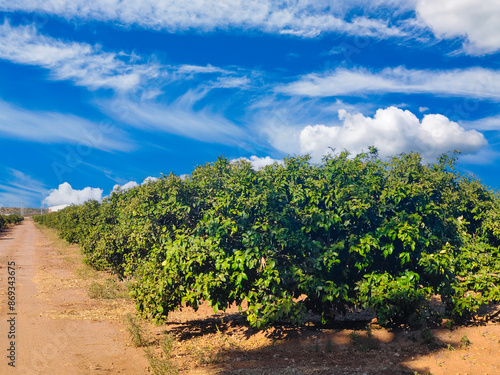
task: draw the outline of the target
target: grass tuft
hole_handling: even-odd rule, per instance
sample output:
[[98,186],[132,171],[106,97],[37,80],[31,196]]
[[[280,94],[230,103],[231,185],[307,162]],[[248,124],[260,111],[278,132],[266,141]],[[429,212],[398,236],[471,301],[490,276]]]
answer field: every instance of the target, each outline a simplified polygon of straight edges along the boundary
[[149,344],[149,340],[147,332],[140,320],[140,319],[133,315],[133,314],[128,313],[125,318],[128,325],[127,329],[130,335],[133,346],[138,347],[144,347]]
[[110,278],[101,283],[96,281],[92,282],[89,288],[89,297],[93,299],[109,299],[126,298],[128,295],[126,288],[122,285],[114,278]]

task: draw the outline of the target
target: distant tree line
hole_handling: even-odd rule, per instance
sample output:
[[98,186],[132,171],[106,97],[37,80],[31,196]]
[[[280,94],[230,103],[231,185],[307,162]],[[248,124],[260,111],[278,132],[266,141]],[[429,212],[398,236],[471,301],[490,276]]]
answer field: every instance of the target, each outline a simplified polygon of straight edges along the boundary
[[24,220],[25,219],[21,216],[16,214],[11,214],[13,215],[0,215],[0,230],[3,229],[9,225],[17,224]]

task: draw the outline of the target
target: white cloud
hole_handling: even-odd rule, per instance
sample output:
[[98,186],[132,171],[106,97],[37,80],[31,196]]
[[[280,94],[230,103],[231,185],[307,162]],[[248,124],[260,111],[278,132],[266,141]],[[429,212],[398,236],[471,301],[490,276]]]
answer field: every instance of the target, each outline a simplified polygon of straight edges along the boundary
[[49,206],[66,205],[77,204],[81,204],[89,200],[95,200],[100,201],[102,198],[103,189],[87,187],[81,190],[74,190],[68,182],[64,182],[56,189],[51,189],[48,196],[42,201],[43,204]]
[[399,67],[397,68],[387,68],[377,73],[373,73],[365,69],[347,69],[341,68],[321,74],[311,73],[290,84],[277,87],[275,91],[287,94],[314,97],[344,96],[380,93],[425,93],[448,96],[471,97],[496,100],[500,100],[500,71],[476,67],[476,68],[434,71],[430,70],[412,70]]
[[384,157],[412,151],[419,152],[426,161],[432,161],[441,154],[458,149],[465,154],[474,154],[487,145],[485,137],[480,133],[474,130],[467,131],[458,124],[441,115],[435,114],[425,115],[422,122],[410,111],[392,107],[385,109],[379,109],[373,117],[366,117],[361,114],[351,114],[344,111],[339,111],[339,119],[344,122],[339,126],[318,125],[305,127],[300,134],[301,153],[309,153],[315,161],[321,160],[322,156],[332,152],[330,147],[339,152],[345,149],[354,154],[366,151],[371,144],[379,149],[380,155]]
[[0,134],[2,137],[20,139],[44,143],[70,143],[82,145],[81,147],[97,149],[108,151],[118,150],[125,151],[132,147],[126,141],[126,135],[107,124],[97,124],[79,117],[55,112],[35,111],[31,111],[23,109],[0,100]]
[[[496,151],[491,147],[485,148],[474,154],[470,154],[461,156],[460,160],[460,164],[465,165],[463,164],[472,165],[479,165],[483,166],[488,165],[497,164],[500,157],[500,152]],[[470,170],[466,172],[473,174]]]
[[213,82],[210,86],[214,88],[238,88],[243,89],[249,87],[251,80],[247,77],[246,76],[240,77],[222,76],[217,79],[217,81]]
[[[269,0],[235,0],[231,1],[215,0],[183,1],[171,0],[98,0],[91,1],[85,0],[0,0],[0,10],[11,11],[39,12],[56,15],[70,19],[79,19],[109,21],[127,25],[138,25],[145,28],[161,29],[173,32],[194,29],[204,31],[209,31],[232,28],[258,30],[268,33],[283,33],[306,37],[313,37],[324,32],[340,32],[356,35],[386,37],[402,35],[403,32],[396,27],[390,26],[388,20],[375,18],[371,16],[359,16],[347,21],[343,19],[349,8],[340,2],[332,2],[328,0],[283,0],[279,1]],[[366,1],[358,1],[353,6],[364,6]],[[382,5],[386,5],[394,2],[385,0]]]
[[98,47],[84,43],[66,42],[39,34],[34,26],[23,26],[13,27],[6,21],[0,27],[0,58],[16,63],[43,67],[50,70],[52,79],[59,80],[71,80],[77,85],[86,87],[92,90],[103,88],[110,88],[121,92],[130,90],[137,87],[146,80],[158,77],[160,73],[158,65],[151,63],[136,63],[137,56],[103,51]]
[[419,107],[419,112],[423,113],[429,110],[429,108],[427,107]]
[[210,64],[203,66],[184,64],[185,65],[181,65],[177,68],[177,72],[178,72],[182,74],[199,74],[220,73],[230,73],[230,72],[224,69],[217,67],[213,66]]
[[471,121],[465,121],[461,122],[462,126],[467,129],[475,129],[485,131],[500,131],[500,115],[495,115],[497,116],[492,116]]
[[118,184],[114,185],[112,191],[113,192],[126,191],[128,190],[136,187],[140,185],[136,182],[134,181],[130,181],[122,185]]
[[[135,188],[139,186],[138,182],[133,181],[129,181],[129,182],[122,184],[117,184],[113,186],[112,192],[126,191]],[[149,176],[145,178],[141,184],[141,185],[145,185],[149,183],[154,182],[159,180],[159,178]]]
[[42,67],[49,70],[51,79],[73,81],[76,85],[83,86],[91,90],[103,88],[110,88],[121,93],[137,90],[141,100],[154,99],[163,93],[162,87],[169,83],[191,79],[199,75],[209,74],[217,76],[217,80],[208,85],[214,88],[224,88],[243,87],[248,85],[251,81],[245,76],[241,76],[237,72],[210,65],[203,66],[193,65],[164,65],[154,62],[144,62],[144,59],[133,53],[115,52],[103,51],[101,47],[84,43],[68,42],[41,35],[34,26],[22,26],[12,27],[6,20],[0,27],[0,58],[16,63]]
[[362,103],[350,104],[337,99],[333,101],[326,102],[318,98],[307,98],[295,96],[287,98],[276,95],[267,95],[250,105],[249,109],[253,114],[250,123],[255,124],[252,130],[255,141],[258,146],[265,148],[269,146],[286,154],[301,154],[299,138],[300,133],[304,127],[310,124],[316,124],[329,123],[333,117],[335,117],[340,109],[345,109],[351,112],[368,112],[373,110],[373,106],[368,103]]
[[231,160],[231,163],[235,163],[239,161],[245,161],[250,163],[253,169],[257,171],[265,167],[266,166],[276,163],[283,165],[283,161],[282,160],[274,159],[268,156],[264,157],[258,157],[254,155],[249,158],[247,158],[243,157]]
[[146,177],[141,184],[142,185],[149,184],[147,183],[155,182],[159,180],[159,178],[155,177],[148,176],[150,177]]
[[42,196],[46,194],[47,190],[44,184],[25,173],[8,167],[4,174],[3,182],[0,185],[0,206],[9,207],[20,207],[22,201],[25,207],[39,207]]
[[465,51],[471,54],[480,54],[496,52],[500,50],[500,2],[496,0],[441,0],[437,1],[433,0],[417,0],[416,9],[419,18],[429,26],[437,37],[444,38],[466,37],[468,39],[464,45]]
[[103,102],[101,106],[102,110],[117,120],[140,129],[161,131],[179,135],[204,142],[244,146],[248,138],[245,131],[226,118],[220,113],[214,112],[209,108],[193,109],[193,105],[205,96],[208,90],[189,91],[176,99],[173,103],[165,104],[146,102],[139,103],[128,100],[119,100],[111,102]]

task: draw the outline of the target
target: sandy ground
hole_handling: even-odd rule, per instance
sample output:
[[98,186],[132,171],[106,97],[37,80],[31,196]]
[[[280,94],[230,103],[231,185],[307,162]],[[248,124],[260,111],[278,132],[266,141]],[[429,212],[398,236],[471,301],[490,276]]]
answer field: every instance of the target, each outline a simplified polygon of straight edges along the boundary
[[415,330],[382,328],[376,324],[361,321],[355,322],[340,322],[330,327],[283,327],[260,331],[248,327],[238,315],[222,314],[215,318],[206,304],[196,313],[189,309],[174,313],[169,325],[157,328],[171,333],[176,341],[173,359],[182,374],[245,374],[249,375],[272,374],[320,374],[351,375],[386,374],[481,375],[500,375],[500,325],[497,318],[474,325],[449,328],[445,326]]
[[[0,233],[0,347],[3,353],[10,353],[11,345],[15,349],[15,367],[8,366],[11,360],[2,355],[0,359],[0,374],[16,374],[20,375],[39,374],[63,375],[78,374],[145,374],[148,363],[141,350],[130,346],[127,332],[119,321],[102,318],[93,311],[93,301],[89,298],[86,290],[77,282],[73,272],[75,267],[56,252],[30,219],[23,223]],[[15,262],[15,309],[11,311],[8,304],[8,262]],[[15,338],[9,340],[8,336],[11,331],[11,318],[15,318]]]
[[[178,370],[177,374],[304,374],[367,375],[371,374],[500,375],[500,320],[497,305],[488,311],[489,319],[482,319],[468,326],[447,328],[445,324],[418,330],[386,329],[368,321],[372,318],[364,313],[353,314],[352,319],[336,322],[328,327],[311,324],[301,327],[276,327],[263,331],[250,328],[236,306],[225,312],[214,315],[212,310],[205,302],[197,312],[187,308],[171,313],[167,322],[160,326],[143,323],[151,349]],[[129,312],[133,312],[133,304],[127,299],[102,300],[89,298],[89,282],[78,273],[82,266],[78,246],[70,246],[57,239],[53,231],[44,229],[43,233],[27,220],[20,225],[0,233],[0,347],[4,353],[9,353],[11,324],[7,320],[15,316],[15,369],[8,366],[9,360],[5,354],[0,358],[0,374],[65,374],[120,374],[141,375],[152,374],[143,349],[132,347],[123,317]],[[15,261],[15,315],[9,315],[8,294],[8,264]],[[158,344],[165,334],[171,334],[175,342],[169,358],[162,354]],[[165,371],[166,375],[173,374],[177,371]]]

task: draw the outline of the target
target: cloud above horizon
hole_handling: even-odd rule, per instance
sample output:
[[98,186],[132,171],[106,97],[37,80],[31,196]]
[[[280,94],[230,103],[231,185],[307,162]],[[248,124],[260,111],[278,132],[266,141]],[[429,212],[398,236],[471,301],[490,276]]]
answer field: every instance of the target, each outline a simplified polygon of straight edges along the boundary
[[94,200],[101,201],[102,199],[103,189],[97,188],[87,187],[81,190],[74,190],[68,182],[64,182],[56,189],[51,189],[47,197],[43,199],[42,204],[49,206],[66,205],[76,204],[74,205],[82,204],[89,200]]
[[258,171],[266,166],[267,166],[271,165],[275,163],[283,165],[283,161],[278,159],[274,159],[268,156],[264,157],[258,157],[254,155],[253,155],[249,157],[251,158],[242,157],[231,160],[231,163],[236,163],[240,161],[245,161],[250,163],[252,167],[255,171]]
[[302,153],[309,153],[315,161],[319,161],[325,155],[331,153],[333,148],[336,152],[346,150],[355,155],[368,150],[369,145],[377,147],[381,156],[386,157],[412,151],[420,153],[426,162],[432,162],[440,155],[447,152],[451,152],[458,149],[464,154],[473,154],[484,148],[488,144],[483,134],[473,130],[466,130],[458,124],[441,115],[431,114],[425,115],[421,121],[412,112],[394,107],[390,107],[386,109],[379,109],[373,117],[366,117],[360,113],[352,114],[339,110],[339,118],[343,123],[339,126],[311,125],[305,127],[300,134],[300,145]]

